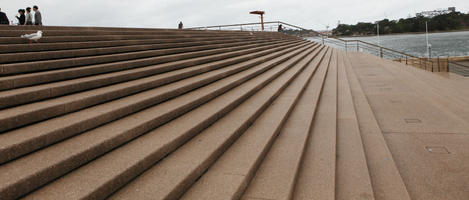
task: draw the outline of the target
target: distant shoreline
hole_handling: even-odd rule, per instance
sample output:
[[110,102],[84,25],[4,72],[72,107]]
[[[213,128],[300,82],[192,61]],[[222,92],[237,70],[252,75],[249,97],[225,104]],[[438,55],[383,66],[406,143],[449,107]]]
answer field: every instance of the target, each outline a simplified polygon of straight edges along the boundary
[[[425,34],[425,32],[408,32],[404,33],[396,33],[384,34],[380,34],[380,36],[385,36],[402,35],[414,35]],[[342,38],[348,38],[365,37],[376,37],[377,35],[375,34],[373,35],[359,35],[341,36],[335,36],[333,37]],[[468,29],[455,30],[443,31],[432,31],[428,33],[445,33],[460,32],[464,32],[469,31],[469,27]]]

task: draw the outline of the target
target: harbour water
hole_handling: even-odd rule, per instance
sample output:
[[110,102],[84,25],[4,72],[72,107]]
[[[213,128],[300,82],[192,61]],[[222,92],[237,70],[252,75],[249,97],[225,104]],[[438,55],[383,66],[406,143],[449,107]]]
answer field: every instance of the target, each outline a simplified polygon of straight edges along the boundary
[[[462,32],[455,32],[435,33],[431,33],[428,35],[431,46],[432,52],[432,57],[438,57],[436,56],[444,57],[451,56],[449,57],[458,56],[469,56],[469,31]],[[426,39],[425,34],[400,34],[398,35],[388,35],[380,36],[380,45],[391,49],[417,56],[426,56]],[[346,37],[341,39],[350,40],[360,40],[371,43],[376,44],[378,43],[378,37],[374,36],[367,37]]]

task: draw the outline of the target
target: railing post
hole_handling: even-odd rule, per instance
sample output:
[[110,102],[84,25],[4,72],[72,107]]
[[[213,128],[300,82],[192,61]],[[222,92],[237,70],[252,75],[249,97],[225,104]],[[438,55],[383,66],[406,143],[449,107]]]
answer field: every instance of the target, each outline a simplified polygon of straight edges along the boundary
[[406,58],[406,65],[408,65],[408,59],[407,54],[405,58]]
[[433,73],[434,71],[434,64],[433,60],[430,60],[431,63],[431,67]]
[[380,51],[379,54],[380,52],[380,57],[383,58],[383,51],[382,47],[380,47]]
[[450,69],[449,56],[447,56],[447,57],[447,72],[451,71],[450,70],[449,67]]
[[359,52],[359,43],[357,39],[356,44],[357,48],[357,52]]
[[438,72],[441,72],[440,64],[440,60],[439,56],[437,56],[438,70]]

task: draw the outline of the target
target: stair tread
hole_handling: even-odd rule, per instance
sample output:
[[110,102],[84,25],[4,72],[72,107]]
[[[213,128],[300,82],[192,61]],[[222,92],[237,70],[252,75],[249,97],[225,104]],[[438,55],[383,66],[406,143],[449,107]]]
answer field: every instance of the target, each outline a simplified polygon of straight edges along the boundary
[[63,59],[63,58],[80,57],[96,55],[100,55],[131,52],[141,51],[148,50],[165,49],[186,47],[207,45],[222,44],[220,43],[226,44],[250,41],[257,40],[261,39],[247,38],[220,38],[207,41],[194,42],[194,41],[189,42],[175,43],[167,43],[161,44],[161,43],[133,45],[115,46],[108,47],[88,48],[79,49],[61,50],[50,51],[32,52],[8,53],[0,54],[0,63],[9,63],[26,62],[42,60]]
[[[241,50],[230,53],[230,52],[188,59],[153,65],[146,66],[130,69],[83,77],[56,82],[4,91],[0,91],[0,108],[10,107],[61,96],[69,94],[106,86],[123,82],[132,81],[159,74],[189,68],[195,66],[215,64],[222,62],[229,63],[236,59],[243,59],[243,56],[250,58],[249,56],[259,52],[272,52],[266,49],[276,49],[280,50],[296,44],[294,43],[281,43],[279,44],[273,44],[269,46],[263,46],[246,50]],[[43,72],[36,75],[23,76],[12,81],[29,82],[39,79],[37,82],[44,80],[50,81],[55,75],[62,79],[62,77],[73,76],[77,73],[91,71],[94,67],[62,70],[57,70],[50,72]]]
[[271,148],[265,157],[256,173],[255,177],[251,181],[241,199],[290,199],[292,198],[297,178],[299,167],[302,160],[305,147],[310,134],[310,129],[312,126],[313,117],[316,112],[317,105],[323,86],[329,66],[329,52],[321,61],[318,67],[304,89],[303,93],[286,121]]
[[346,75],[343,56],[339,52],[338,65],[338,105],[337,148],[337,159],[336,163],[337,167],[336,176],[336,199],[351,199],[355,198],[368,199],[374,199],[373,191],[372,187],[363,144],[352,99],[349,82]]
[[[191,88],[196,88],[217,80],[219,76],[223,77],[244,69],[251,66],[252,64],[261,63],[269,60],[276,55],[281,55],[302,46],[300,46],[280,51],[272,55],[268,55],[247,61],[192,77],[167,85],[127,97],[114,102],[110,102],[101,106],[96,106],[85,110],[60,117],[29,126],[6,133],[0,135],[1,158],[0,163],[5,162],[5,159],[9,159],[13,156],[21,155],[26,152],[27,153],[39,147],[30,143],[37,143],[47,145],[44,140],[47,138],[48,143],[59,140],[57,137],[64,138],[68,135],[89,129],[99,125],[95,123],[89,123],[89,121],[96,121],[96,119],[103,118],[105,113],[117,113],[125,109],[127,114],[133,111],[125,108],[136,103],[143,103],[148,102],[154,104],[191,90]],[[82,99],[91,98],[101,93],[109,99],[108,92],[117,91],[127,88],[131,91],[134,91],[133,87],[138,86],[143,83],[151,81],[159,76],[138,80],[109,87],[101,88],[91,91],[72,95],[61,98],[59,101],[46,101],[43,107],[47,108],[50,104],[63,105],[68,101],[75,104],[80,103]],[[40,108],[38,105],[30,104],[29,108],[34,110]],[[105,118],[107,121],[118,118],[120,116],[112,116]],[[68,134],[57,134],[66,130]],[[73,109],[73,106],[67,106],[66,109]],[[145,99],[157,99],[151,102]],[[52,140],[48,135],[57,138]],[[25,108],[20,107],[20,110],[25,110]],[[17,112],[10,113],[14,116]],[[137,83],[132,86],[133,82]],[[165,77],[165,74],[160,75]],[[250,71],[257,69],[255,68]]]
[[[247,130],[243,134],[207,171],[184,195],[181,199],[231,199],[241,197],[250,179],[253,177],[257,167],[262,161],[263,156],[268,150],[296,102],[301,92],[304,88],[307,82],[315,70],[324,52],[316,56],[312,64],[306,63],[300,65],[307,67],[301,73],[270,106],[265,112],[261,114]],[[310,60],[312,58],[306,58],[303,62]],[[307,57],[312,57],[312,54]]]
[[199,51],[185,51],[190,47],[182,48],[176,48],[168,50],[148,50],[137,52],[132,52],[103,55],[96,55],[73,58],[68,58],[53,60],[38,61],[31,63],[30,62],[22,63],[1,64],[0,66],[2,70],[0,70],[0,75],[9,75],[23,73],[29,73],[33,72],[68,68],[107,63],[103,65],[116,65],[117,63],[112,62],[131,62],[149,60],[156,58],[162,60],[173,61],[186,58],[193,56],[210,55],[221,52],[226,52],[255,47],[261,45],[251,41],[242,46],[232,46],[213,49],[207,48],[209,49],[200,50],[204,47],[191,47],[194,48],[199,48]]
[[337,64],[338,66],[337,56],[330,55],[329,67],[324,85],[323,91],[320,97],[316,110],[309,138],[308,137],[307,144],[298,174],[298,178],[295,187],[294,195],[292,199],[300,200],[307,199],[335,200],[336,161],[337,117]]
[[[93,168],[93,162],[89,167],[85,166],[83,170],[78,170],[77,173],[72,173],[71,178],[64,177],[61,182],[51,184],[51,187],[47,187],[45,192],[38,191],[39,194],[49,193],[48,190],[52,190],[56,187],[62,188],[68,188],[72,185],[80,184],[79,188],[85,192],[70,192],[73,195],[85,195],[78,198],[89,198],[90,192],[111,181],[121,173],[123,169],[128,169],[137,166],[141,161],[142,157],[147,157],[156,152],[166,152],[172,150],[163,150],[169,144],[173,149],[181,144],[185,140],[192,137],[189,136],[192,129],[199,129],[200,124],[210,125],[212,123],[205,122],[214,116],[220,116],[220,113],[226,112],[225,109],[231,107],[230,105],[243,98],[252,91],[262,89],[257,85],[264,84],[272,76],[282,71],[281,66],[277,66],[273,70],[253,79],[194,110],[147,134],[143,137],[149,137],[151,134],[161,139],[156,140],[158,143],[153,142],[147,143],[146,149],[142,147],[142,142],[135,142],[129,143],[132,147],[127,147],[121,151],[117,148],[116,152],[97,160],[98,169],[110,169],[105,172],[100,174],[101,180],[95,180],[88,183],[89,178],[96,176],[96,172]],[[140,156],[132,160],[135,162],[128,162],[123,166],[118,166],[114,161],[121,163],[125,162],[124,160],[136,154]],[[95,192],[99,195],[109,194],[113,191]],[[185,163],[190,162],[184,157],[178,156],[177,159],[183,159]],[[184,124],[179,122],[186,121],[189,119],[193,121]],[[190,141],[181,148],[185,148],[190,145]],[[139,146],[140,151],[136,152],[135,145]],[[156,161],[146,161],[153,164]],[[88,188],[89,192],[86,192],[86,188]],[[195,143],[200,142],[197,139]],[[159,159],[164,155],[160,155]],[[181,170],[178,174],[182,174]],[[31,198],[34,198],[34,193]],[[71,198],[69,197],[61,197],[64,198]],[[217,139],[221,139],[219,136]]]
[[[105,64],[92,65],[83,67],[39,72],[19,75],[14,75],[0,78],[0,88],[7,91],[0,91],[2,96],[21,92],[21,90],[27,90],[31,87],[46,87],[43,85],[48,83],[57,84],[62,84],[66,81],[76,81],[78,78],[94,76],[92,78],[115,72],[118,73],[122,73],[143,70],[149,67],[159,65],[170,65],[185,64],[190,66],[190,62],[197,64],[201,62],[217,61],[221,58],[227,58],[242,55],[243,51],[247,53],[259,50],[263,50],[268,46],[272,48],[288,44],[295,44],[291,41],[287,42],[288,41],[280,43],[267,43],[251,49],[246,49],[229,52],[222,52],[218,54],[208,55],[197,57],[189,57],[185,59],[153,64],[144,65],[140,64],[138,60],[131,62],[126,61],[113,63],[115,65],[130,63],[130,64],[135,63],[136,67],[129,66],[116,67],[109,69],[113,65]],[[182,67],[173,66],[177,69]]]
[[366,97],[356,76],[351,62],[349,59],[349,55],[344,55],[345,67],[347,72],[349,83],[351,87],[352,95],[359,125],[362,137],[368,164],[370,175],[375,197],[378,200],[392,199],[407,200],[411,199],[394,160],[385,140],[382,132],[375,117]]
[[[174,43],[180,43],[203,42],[210,42],[211,39],[215,40],[230,39],[225,37],[215,37],[211,38],[203,37],[195,37],[193,38],[187,38],[165,39],[144,39],[126,40],[104,41],[76,42],[50,43],[28,44],[10,44],[6,45],[0,44],[0,51],[1,55],[5,54],[24,53],[39,53],[43,52],[46,53],[52,51],[58,51],[62,50],[67,51],[74,51],[82,49],[104,48],[109,47],[119,47],[137,45],[159,44],[163,47],[167,46]],[[253,39],[259,37],[247,36],[240,37],[235,38]]]
[[[255,68],[247,70],[181,96],[130,116],[126,117],[80,135],[64,142],[52,146],[0,167],[0,172],[4,172],[2,179],[7,180],[3,183],[1,188],[10,187],[19,181],[25,181],[27,177],[34,180],[41,176],[47,176],[49,180],[55,176],[47,173],[55,172],[58,175],[62,174],[74,166],[99,155],[96,151],[101,152],[118,145],[118,141],[122,142],[129,139],[129,135],[142,134],[143,130],[149,129],[153,126],[166,122],[177,116],[177,113],[181,114],[215,97],[213,94],[220,94],[247,79],[270,68],[274,64],[296,53],[301,52],[304,48],[289,53],[264,63]],[[97,108],[112,109],[116,109],[115,106],[122,103],[132,105],[138,99],[142,97],[148,99],[148,95],[154,96],[160,94],[153,91],[148,91],[132,96],[132,98],[122,99],[98,106]],[[82,112],[76,114],[74,123],[83,122],[83,118],[89,115],[100,115],[107,114],[92,108],[85,110],[89,113]],[[156,88],[160,91],[174,91],[174,86]],[[67,165],[54,171],[49,166],[57,166],[57,164]],[[23,173],[15,175],[11,171],[20,169],[25,168]],[[41,162],[44,157],[51,158],[46,162]],[[38,184],[43,184],[46,178],[40,179]],[[38,163],[32,166],[21,163]],[[24,185],[24,187],[30,187],[35,184]],[[198,78],[193,78],[192,81],[199,81]],[[96,124],[95,120],[86,120]],[[81,162],[75,163],[79,157]],[[49,154],[55,154],[52,156],[44,156]],[[30,167],[34,167],[34,169],[27,169]],[[73,154],[75,157],[68,157]],[[186,84],[191,84],[188,80]],[[154,113],[159,113],[156,117]],[[36,161],[31,162],[32,158]],[[112,140],[109,138],[116,138]]]

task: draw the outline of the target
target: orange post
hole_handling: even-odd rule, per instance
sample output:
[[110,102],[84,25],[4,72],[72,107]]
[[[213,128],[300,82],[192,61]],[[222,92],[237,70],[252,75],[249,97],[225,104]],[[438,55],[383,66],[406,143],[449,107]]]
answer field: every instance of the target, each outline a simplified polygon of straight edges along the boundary
[[266,13],[263,11],[253,11],[249,13],[252,14],[256,14],[261,16],[261,26],[263,32],[264,30],[263,15]]

